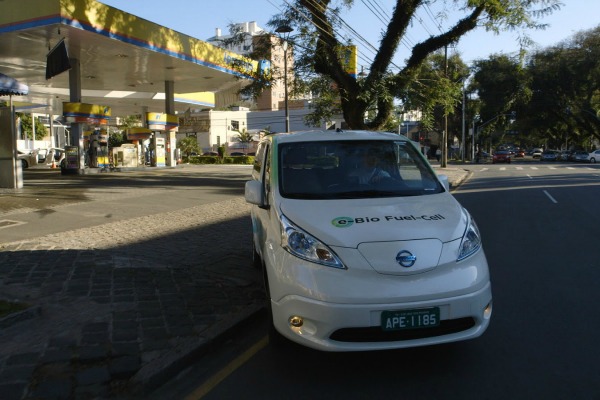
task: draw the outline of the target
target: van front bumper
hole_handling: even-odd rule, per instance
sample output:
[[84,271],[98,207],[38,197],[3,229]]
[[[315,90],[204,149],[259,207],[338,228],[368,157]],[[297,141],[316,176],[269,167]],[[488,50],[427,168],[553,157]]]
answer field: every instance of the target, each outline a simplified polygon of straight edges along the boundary
[[[367,351],[422,346],[472,339],[481,335],[488,327],[492,312],[492,299],[491,286],[489,281],[484,287],[474,292],[458,296],[425,301],[409,302],[389,304],[333,304],[296,295],[286,296],[279,301],[271,301],[274,326],[282,335],[295,342],[318,350],[329,351]],[[437,327],[390,331],[384,331],[381,326],[381,312],[425,309],[434,307],[439,309],[440,323]]]

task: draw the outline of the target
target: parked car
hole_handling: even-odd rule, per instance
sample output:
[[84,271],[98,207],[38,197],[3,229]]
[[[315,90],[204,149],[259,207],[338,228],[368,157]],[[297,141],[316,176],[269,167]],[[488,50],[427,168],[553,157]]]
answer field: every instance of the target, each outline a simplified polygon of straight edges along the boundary
[[290,134],[271,134],[259,143],[251,180],[245,184],[245,199],[251,206],[254,265],[262,270],[267,298],[271,342],[277,345],[285,338],[314,349],[329,351],[359,351],[411,347],[471,339],[480,336],[488,327],[492,312],[492,296],[488,267],[479,232],[471,216],[450,193],[447,177],[439,177],[411,140],[391,133],[366,131],[348,131],[341,134],[330,131],[309,131]]
[[511,163],[511,155],[510,151],[504,150],[499,150],[494,153],[492,157],[492,162],[493,164],[498,163]]
[[65,156],[65,152],[63,148],[50,147],[52,148],[38,149],[38,163],[40,164],[51,165],[54,159],[55,165],[59,165],[62,160]]
[[478,163],[484,163],[488,161],[490,157],[489,153],[488,153],[484,151],[480,151],[475,154],[475,162]]
[[599,161],[600,161],[600,149],[598,149],[594,151],[589,153],[588,156],[588,161],[591,163],[595,163]]
[[205,152],[201,155],[206,156],[217,156],[219,155],[218,152],[214,151],[207,151],[209,152]]
[[568,150],[564,150],[560,152],[558,158],[562,161],[569,161],[571,157],[572,151]]
[[543,151],[543,149],[539,148],[534,148],[531,153],[532,157],[535,158],[541,158]]
[[17,159],[21,160],[21,164],[23,169],[29,168],[30,166],[37,165],[38,161],[38,157],[36,152],[34,151],[27,151],[17,150]]
[[240,152],[234,152],[230,153],[230,156],[244,156],[247,154]]
[[578,162],[587,162],[588,160],[589,153],[584,151],[574,151],[572,155],[573,161]]
[[559,152],[554,150],[546,150],[542,153],[541,157],[541,161],[557,161],[559,158]]
[[516,149],[514,155],[515,158],[523,158],[525,155],[525,151],[522,149]]

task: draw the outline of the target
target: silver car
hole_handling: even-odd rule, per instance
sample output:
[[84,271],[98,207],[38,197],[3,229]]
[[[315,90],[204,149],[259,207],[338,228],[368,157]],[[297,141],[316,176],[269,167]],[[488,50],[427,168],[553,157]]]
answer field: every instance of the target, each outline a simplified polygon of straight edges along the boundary
[[17,150],[17,159],[21,160],[21,164],[23,169],[25,169],[33,165],[37,165],[38,161],[37,157],[37,153],[34,151],[27,152],[19,150]]
[[589,153],[588,157],[588,161],[591,163],[595,163],[598,161],[600,161],[600,149],[598,149],[594,151]]

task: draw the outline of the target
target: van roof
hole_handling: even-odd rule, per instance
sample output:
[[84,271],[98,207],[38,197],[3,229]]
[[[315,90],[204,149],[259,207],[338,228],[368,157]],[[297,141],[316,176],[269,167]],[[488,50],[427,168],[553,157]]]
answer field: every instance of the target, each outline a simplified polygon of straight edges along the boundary
[[403,140],[410,141],[406,136],[388,132],[357,130],[342,131],[322,130],[313,130],[309,131],[301,131],[289,133],[284,133],[269,135],[274,141],[279,143],[296,142],[311,142],[320,141],[343,140]]

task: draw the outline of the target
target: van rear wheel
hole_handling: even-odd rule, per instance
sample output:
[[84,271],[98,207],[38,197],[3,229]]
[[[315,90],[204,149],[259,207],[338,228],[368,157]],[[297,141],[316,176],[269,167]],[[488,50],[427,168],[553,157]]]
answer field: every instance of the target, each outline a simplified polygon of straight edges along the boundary
[[253,257],[252,259],[253,263],[253,267],[258,270],[259,270],[263,267],[263,263],[261,258],[259,254],[256,249],[256,247],[254,243],[254,241],[252,245]]

